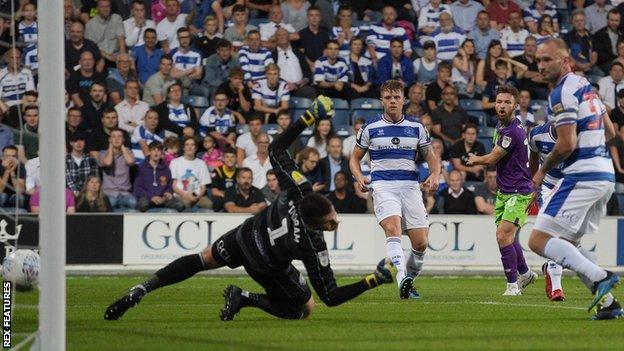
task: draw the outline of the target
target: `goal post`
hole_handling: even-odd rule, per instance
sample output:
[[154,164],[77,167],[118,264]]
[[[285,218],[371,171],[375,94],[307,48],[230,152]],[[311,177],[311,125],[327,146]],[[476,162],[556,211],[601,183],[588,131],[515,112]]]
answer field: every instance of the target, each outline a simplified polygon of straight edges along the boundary
[[39,31],[38,36],[40,120],[41,200],[39,234],[40,255],[41,259],[39,310],[39,335],[37,343],[41,349],[56,351],[64,350],[66,345],[66,297],[65,286],[66,236],[65,201],[65,113],[64,94],[65,90],[64,55],[64,27],[63,0],[39,1],[38,16]]

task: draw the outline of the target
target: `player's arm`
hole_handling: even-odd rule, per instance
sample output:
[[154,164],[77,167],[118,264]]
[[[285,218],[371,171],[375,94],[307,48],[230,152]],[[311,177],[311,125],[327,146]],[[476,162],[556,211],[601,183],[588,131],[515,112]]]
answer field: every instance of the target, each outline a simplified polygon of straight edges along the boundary
[[333,116],[333,105],[330,98],[319,96],[313,103],[309,110],[305,112],[282,133],[275,138],[269,147],[269,157],[272,167],[275,171],[281,189],[287,193],[289,198],[297,202],[299,200],[308,193],[313,191],[312,186],[303,175],[287,151],[289,147],[307,127],[313,125],[316,121]]
[[355,180],[357,188],[360,192],[367,192],[368,190],[367,184],[369,183],[367,179],[364,176],[361,169],[361,160],[365,155],[368,149],[365,149],[361,146],[356,143],[350,158],[349,163],[350,170]]
[[496,145],[490,153],[482,156],[470,155],[467,163],[469,166],[476,165],[482,165],[488,167],[497,164],[499,160],[503,158],[508,153],[505,149],[498,145]]
[[545,174],[562,162],[574,151],[577,142],[576,123],[570,123],[557,126],[556,130],[557,134],[557,139],[553,149],[544,162],[539,170],[540,171]]
[[439,185],[439,177],[441,169],[440,161],[433,151],[431,143],[419,148],[420,156],[427,162],[429,169],[430,173],[426,180],[424,181],[423,185],[426,189],[430,191],[436,191]]
[[529,157],[529,165],[531,172],[532,175],[535,175],[539,168],[539,153],[535,152],[531,150]]

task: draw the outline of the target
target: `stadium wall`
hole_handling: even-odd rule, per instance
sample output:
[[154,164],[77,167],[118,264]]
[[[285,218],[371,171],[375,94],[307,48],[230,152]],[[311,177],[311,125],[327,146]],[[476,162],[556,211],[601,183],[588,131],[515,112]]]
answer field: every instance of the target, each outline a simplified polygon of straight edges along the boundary
[[[114,265],[123,270],[144,270],[154,266],[160,266],[180,256],[197,252],[215,241],[219,236],[243,222],[249,216],[232,214],[167,214],[131,213],[127,214],[67,215],[67,265]],[[426,259],[428,269],[455,270],[480,270],[500,267],[500,258],[494,235],[495,227],[490,216],[455,216],[431,215],[430,220],[429,248]],[[370,270],[385,254],[383,234],[372,215],[339,215],[341,223],[337,231],[324,233],[333,267],[339,270]],[[624,268],[624,218],[606,217],[601,222],[600,233],[586,236],[582,244],[597,254],[599,265]],[[38,222],[35,217],[20,216],[21,227],[19,242],[20,247],[37,247]],[[535,218],[530,218],[519,234],[529,264],[539,266],[544,260],[529,251],[527,241]],[[0,234],[14,234],[14,222],[10,217],[0,216]],[[409,249],[409,240],[404,240],[405,249]]]

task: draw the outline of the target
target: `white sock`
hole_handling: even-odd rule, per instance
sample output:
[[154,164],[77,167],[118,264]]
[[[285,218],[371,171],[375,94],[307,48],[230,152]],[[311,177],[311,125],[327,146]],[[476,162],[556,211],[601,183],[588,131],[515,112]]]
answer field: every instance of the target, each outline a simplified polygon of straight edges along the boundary
[[386,244],[387,254],[391,261],[397,269],[396,280],[399,285],[406,274],[405,261],[403,250],[401,243],[401,237],[390,237],[386,239]]
[[547,271],[551,279],[551,292],[554,292],[556,290],[562,290],[561,280],[563,267],[555,262],[553,261],[548,261],[547,264]]
[[[588,250],[581,246],[576,247],[582,255],[592,262],[596,262],[595,256]],[[614,299],[613,295],[609,292],[604,298],[602,304],[603,307],[608,307],[613,303]],[[590,291],[593,289],[593,282],[589,280],[589,278],[577,273],[577,274],[582,281]]]
[[593,283],[603,279],[607,276],[607,272],[583,256],[575,246],[564,240],[557,238],[552,238],[546,242],[544,249],[544,255],[548,258],[559,264],[564,268],[568,268],[589,278]]
[[417,251],[412,249],[406,264],[407,271],[407,275],[413,278],[415,278],[419,275],[422,270],[423,265],[424,261],[425,252]]

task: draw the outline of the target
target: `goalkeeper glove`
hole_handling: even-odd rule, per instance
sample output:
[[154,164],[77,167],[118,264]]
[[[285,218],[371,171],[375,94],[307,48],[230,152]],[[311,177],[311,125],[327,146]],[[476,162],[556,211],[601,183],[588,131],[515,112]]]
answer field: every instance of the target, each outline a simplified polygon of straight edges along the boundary
[[315,122],[320,120],[327,119],[331,118],[334,114],[333,104],[332,100],[328,97],[321,95],[315,99],[310,107],[304,114],[302,118],[306,124],[306,125],[310,126]]

